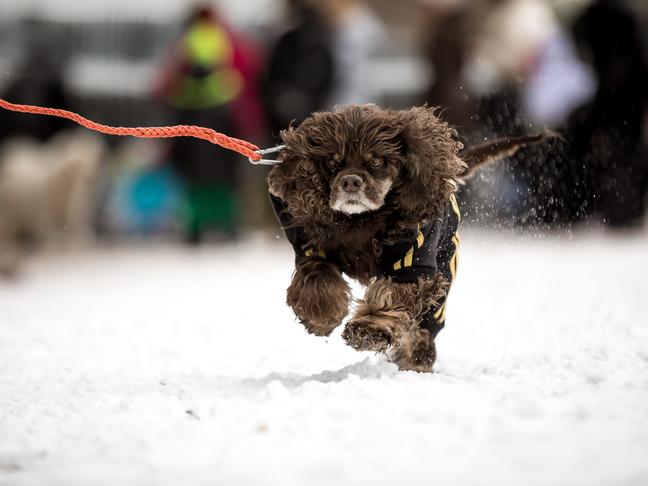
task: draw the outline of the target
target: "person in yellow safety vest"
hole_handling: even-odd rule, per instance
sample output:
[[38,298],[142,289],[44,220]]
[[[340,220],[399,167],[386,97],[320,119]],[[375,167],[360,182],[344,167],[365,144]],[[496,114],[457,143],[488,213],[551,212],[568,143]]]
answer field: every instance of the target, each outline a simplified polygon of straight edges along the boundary
[[200,12],[195,22],[191,24],[181,40],[179,47],[180,62],[179,71],[169,83],[166,97],[169,104],[174,107],[184,109],[209,109],[232,101],[240,94],[243,84],[242,75],[232,66],[233,56],[233,48],[232,43],[227,33],[215,20],[208,9]]
[[[158,93],[174,114],[174,123],[205,126],[222,133],[235,134],[235,124],[232,113],[232,104],[244,91],[245,81],[237,63],[237,48],[234,37],[210,7],[199,7],[191,14],[184,30],[174,49],[171,61],[168,65]],[[172,140],[169,155],[171,163],[184,183],[185,201],[183,219],[186,240],[191,243],[199,243],[203,238],[205,231],[214,230],[228,238],[236,236],[238,222],[237,179],[237,159],[231,154],[215,150],[210,144],[185,138]]]

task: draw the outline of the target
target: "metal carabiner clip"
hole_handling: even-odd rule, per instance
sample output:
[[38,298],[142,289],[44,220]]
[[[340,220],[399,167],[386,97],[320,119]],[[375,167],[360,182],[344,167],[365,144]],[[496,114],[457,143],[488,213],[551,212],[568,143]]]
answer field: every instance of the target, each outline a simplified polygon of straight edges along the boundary
[[[255,165],[275,165],[280,163],[283,161],[276,159],[266,159],[262,158],[258,160],[255,160],[251,158],[248,158],[249,162]],[[279,145],[271,148],[257,150],[254,152],[262,156],[264,155],[279,152],[287,147],[285,145]]]

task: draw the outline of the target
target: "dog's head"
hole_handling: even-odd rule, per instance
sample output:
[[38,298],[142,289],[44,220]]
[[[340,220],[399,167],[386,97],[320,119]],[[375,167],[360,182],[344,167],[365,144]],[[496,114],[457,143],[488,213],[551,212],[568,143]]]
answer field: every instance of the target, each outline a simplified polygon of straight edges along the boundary
[[462,145],[454,139],[455,132],[436,116],[433,109],[423,107],[402,111],[382,109],[372,105],[348,107],[335,112],[315,113],[297,127],[291,127],[280,134],[285,147],[281,155],[282,163],[274,167],[268,177],[270,192],[284,201],[288,210],[297,222],[329,223],[359,215],[379,214],[386,208],[398,210],[404,218],[416,219],[437,214],[456,186],[456,180],[466,167],[457,155]]

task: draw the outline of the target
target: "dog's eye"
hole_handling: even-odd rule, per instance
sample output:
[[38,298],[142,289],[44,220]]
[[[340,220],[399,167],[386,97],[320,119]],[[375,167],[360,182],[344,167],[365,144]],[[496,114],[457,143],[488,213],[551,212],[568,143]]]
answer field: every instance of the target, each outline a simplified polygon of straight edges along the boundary
[[372,158],[368,163],[371,168],[380,168],[383,164],[383,159],[379,158]]

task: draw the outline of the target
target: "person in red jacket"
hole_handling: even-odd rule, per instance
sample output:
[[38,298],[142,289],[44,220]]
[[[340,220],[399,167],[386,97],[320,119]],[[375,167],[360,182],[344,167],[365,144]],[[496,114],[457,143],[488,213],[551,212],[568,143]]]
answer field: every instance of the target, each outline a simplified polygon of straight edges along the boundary
[[[253,135],[249,130],[242,134],[240,119],[236,114],[237,110],[244,109],[247,117],[248,126],[259,126],[259,105],[250,94],[250,77],[254,75],[253,62],[249,62],[249,49],[226,25],[212,7],[198,7],[191,14],[162,77],[157,93],[173,111],[175,123],[204,126],[229,135],[248,138]],[[187,214],[185,231],[187,242],[200,243],[206,230],[215,230],[225,237],[234,237],[238,229],[238,195],[240,159],[235,154],[224,151],[214,151],[213,147],[201,141],[188,138],[178,138],[171,142],[170,158],[176,171],[184,181],[186,189]]]

